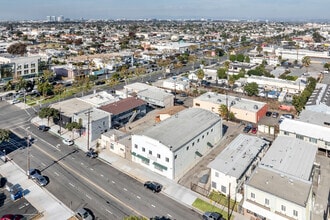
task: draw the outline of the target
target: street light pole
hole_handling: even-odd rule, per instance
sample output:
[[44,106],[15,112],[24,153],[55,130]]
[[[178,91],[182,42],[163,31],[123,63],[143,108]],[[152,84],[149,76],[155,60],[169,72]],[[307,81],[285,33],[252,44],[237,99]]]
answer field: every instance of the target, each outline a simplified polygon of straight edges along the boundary
[[26,130],[27,135],[26,139],[27,143],[27,173],[28,179],[30,179],[30,175],[29,171],[30,169],[30,135],[28,135],[28,129],[30,129],[30,127],[27,127]]

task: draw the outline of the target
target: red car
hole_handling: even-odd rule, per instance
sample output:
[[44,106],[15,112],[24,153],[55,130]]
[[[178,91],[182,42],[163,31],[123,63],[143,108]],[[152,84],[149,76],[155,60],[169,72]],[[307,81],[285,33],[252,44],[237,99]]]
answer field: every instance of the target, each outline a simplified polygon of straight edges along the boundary
[[257,127],[253,127],[251,131],[252,134],[256,134],[257,132]]

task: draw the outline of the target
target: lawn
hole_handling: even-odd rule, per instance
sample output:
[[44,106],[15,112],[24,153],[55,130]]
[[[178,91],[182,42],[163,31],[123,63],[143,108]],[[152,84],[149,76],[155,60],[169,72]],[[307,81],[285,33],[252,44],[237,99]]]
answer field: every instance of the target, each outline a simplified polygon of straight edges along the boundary
[[[227,219],[228,213],[225,211],[205,201],[201,199],[197,198],[192,205],[194,207],[204,212],[208,211],[217,212],[221,213],[223,216],[223,218]],[[230,219],[233,219],[233,216],[231,216]]]

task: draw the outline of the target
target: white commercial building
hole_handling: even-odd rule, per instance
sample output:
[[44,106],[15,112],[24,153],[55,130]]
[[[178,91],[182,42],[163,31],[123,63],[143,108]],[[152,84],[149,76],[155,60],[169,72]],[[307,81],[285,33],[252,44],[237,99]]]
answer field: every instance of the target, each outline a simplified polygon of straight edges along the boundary
[[174,77],[167,79],[163,81],[163,85],[162,87],[176,91],[186,91],[190,88],[190,84],[188,79],[183,78],[179,77]]
[[191,108],[182,111],[167,119],[155,125],[142,133],[132,135],[132,161],[140,164],[170,179],[177,179],[181,177],[190,169],[199,162],[206,153],[219,142],[222,137],[222,121],[219,115],[203,109]]
[[2,54],[0,57],[0,64],[14,64],[14,71],[12,77],[13,78],[21,77],[26,76],[32,75],[33,76],[37,74],[38,74],[38,64],[41,57],[37,56],[16,56],[8,54]]
[[244,201],[243,206],[245,215],[249,216],[253,220],[261,219],[278,220],[296,219],[301,220],[310,220],[312,213],[312,203],[313,199],[312,192],[312,181],[314,166],[314,162],[317,150],[314,146],[301,140],[290,137],[279,136],[274,142],[250,178],[246,183],[244,187]]
[[243,194],[243,185],[246,179],[248,179],[255,168],[267,150],[269,146],[269,142],[267,142],[258,137],[242,134],[240,134],[210,163],[208,164],[208,168],[211,168],[211,190],[219,191],[226,196],[231,195],[231,197],[238,201],[242,200]]

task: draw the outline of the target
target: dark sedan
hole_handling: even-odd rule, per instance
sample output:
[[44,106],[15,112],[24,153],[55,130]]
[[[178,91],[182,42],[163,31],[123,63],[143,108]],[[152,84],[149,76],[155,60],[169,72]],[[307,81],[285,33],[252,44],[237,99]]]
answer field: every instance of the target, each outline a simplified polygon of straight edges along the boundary
[[149,189],[153,191],[154,192],[160,192],[162,188],[161,184],[158,183],[153,181],[148,181],[144,183],[144,187]]

